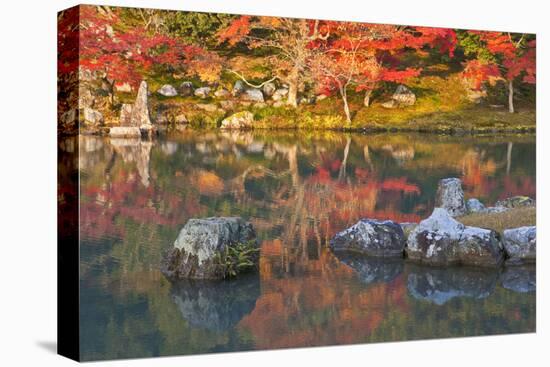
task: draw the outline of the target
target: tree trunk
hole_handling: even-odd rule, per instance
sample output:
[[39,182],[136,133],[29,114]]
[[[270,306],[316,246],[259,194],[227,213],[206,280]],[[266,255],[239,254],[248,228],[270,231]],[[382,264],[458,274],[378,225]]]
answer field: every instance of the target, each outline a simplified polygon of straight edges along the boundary
[[287,104],[293,107],[297,107],[297,99],[299,76],[299,72],[297,68],[294,68],[291,72],[288,82],[289,86],[287,101]]
[[342,100],[344,104],[344,111],[346,116],[346,120],[348,124],[351,123],[351,115],[348,103],[347,96],[347,92],[345,87],[340,87],[340,89],[339,89]]
[[365,107],[369,107],[370,105],[370,97],[372,93],[372,90],[367,90],[365,93],[364,100],[363,102]]
[[509,111],[510,113],[514,113],[515,112],[514,108],[513,97],[514,93],[513,86],[513,81],[511,80],[509,80],[508,85],[508,99]]

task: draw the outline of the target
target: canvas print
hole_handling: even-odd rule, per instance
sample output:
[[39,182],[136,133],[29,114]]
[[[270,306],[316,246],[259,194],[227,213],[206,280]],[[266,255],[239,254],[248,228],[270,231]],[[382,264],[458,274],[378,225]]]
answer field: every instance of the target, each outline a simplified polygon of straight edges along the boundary
[[82,361],[382,342],[534,332],[536,323],[536,38],[535,34],[369,23],[83,5],[58,12],[58,189],[59,353]]

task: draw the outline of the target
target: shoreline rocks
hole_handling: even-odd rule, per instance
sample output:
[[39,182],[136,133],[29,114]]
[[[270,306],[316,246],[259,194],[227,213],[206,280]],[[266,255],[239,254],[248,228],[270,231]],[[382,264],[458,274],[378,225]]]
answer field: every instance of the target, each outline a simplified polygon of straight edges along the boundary
[[253,123],[254,119],[254,115],[248,111],[242,111],[234,114],[222,120],[220,128],[223,129],[243,129],[252,128]]
[[[179,233],[172,249],[167,252],[161,263],[161,272],[168,278],[172,280],[185,279],[224,279],[227,275],[227,266],[236,264],[225,264],[229,260],[225,256],[229,248],[242,244],[249,244],[257,248],[256,234],[252,224],[238,217],[212,217],[201,219],[190,219]],[[249,259],[257,267],[258,259],[257,252]]]
[[422,263],[435,266],[462,265],[490,266],[495,267],[502,263],[504,256],[503,248],[497,233],[492,230],[474,227],[468,227],[452,218],[447,211],[441,208],[435,208],[431,216],[421,222],[411,233],[408,238],[406,252],[409,259]]
[[391,221],[380,221],[372,219],[362,219],[349,228],[336,234],[330,241],[330,248],[335,251],[348,251],[355,252],[375,257],[403,257],[406,240],[402,227],[398,223]]
[[504,230],[503,235],[503,245],[508,258],[505,262],[510,265],[517,265],[535,263],[536,261],[536,226],[527,226]]
[[439,181],[436,197],[435,206],[439,208],[442,208],[448,212],[450,216],[455,217],[463,215],[466,213],[466,204],[464,198],[464,193],[462,187],[462,181],[457,178],[444,178]]

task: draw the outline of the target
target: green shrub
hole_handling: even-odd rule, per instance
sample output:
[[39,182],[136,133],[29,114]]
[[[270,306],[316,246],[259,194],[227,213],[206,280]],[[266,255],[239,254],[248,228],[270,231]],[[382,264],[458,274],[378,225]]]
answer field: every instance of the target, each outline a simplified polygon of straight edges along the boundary
[[232,246],[227,246],[224,251],[216,254],[215,262],[217,263],[223,273],[224,278],[231,278],[235,277],[239,274],[251,271],[257,268],[257,261],[260,249],[257,247],[256,242],[253,240],[243,243],[239,243]]

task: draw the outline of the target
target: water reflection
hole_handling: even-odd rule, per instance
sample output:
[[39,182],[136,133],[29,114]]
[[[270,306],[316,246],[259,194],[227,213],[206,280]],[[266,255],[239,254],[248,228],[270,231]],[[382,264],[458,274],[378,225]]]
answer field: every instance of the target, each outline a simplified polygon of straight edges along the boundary
[[530,266],[511,266],[506,268],[501,277],[502,286],[507,289],[523,293],[530,292],[534,292],[536,289],[536,267],[532,265]]
[[219,282],[205,281],[181,281],[171,287],[172,299],[177,306],[183,318],[193,326],[219,332],[228,330],[236,326],[241,319],[253,310],[257,299],[260,295],[260,281],[257,275],[244,276],[237,279]]
[[[476,196],[489,205],[499,199],[519,194],[535,197],[535,137],[442,137],[426,135],[349,135],[338,133],[304,133],[187,131],[179,135],[150,141],[80,136],[80,145],[70,140],[60,145],[60,151],[80,149],[79,161],[66,163],[80,169],[81,296],[87,306],[81,309],[81,320],[87,331],[81,340],[84,359],[176,354],[349,343],[533,331],[535,322],[534,272],[504,272],[501,278],[464,273],[441,274],[436,271],[410,268],[399,263],[389,264],[335,256],[327,248],[330,237],[363,217],[417,222],[432,211],[438,179],[454,175],[463,178],[467,197]],[[261,241],[260,278],[245,284],[223,282],[220,286],[171,286],[157,272],[161,254],[173,244],[178,232],[190,217],[241,216],[254,223]]]
[[412,266],[408,277],[407,286],[410,293],[414,298],[432,302],[437,305],[442,305],[457,297],[468,297],[479,299],[488,297],[495,289],[499,275],[499,269],[474,269],[461,267],[441,268],[432,268],[416,266]]
[[350,267],[355,271],[361,281],[365,284],[369,284],[381,282],[390,282],[403,272],[404,262],[402,259],[397,259],[393,260],[389,259],[385,259],[371,258],[359,255],[342,252],[337,252],[335,255],[341,262]]

